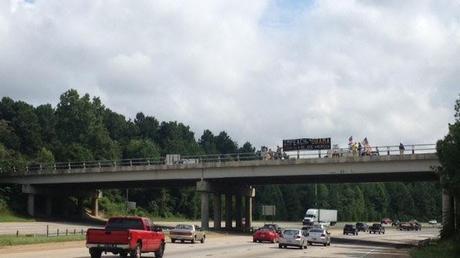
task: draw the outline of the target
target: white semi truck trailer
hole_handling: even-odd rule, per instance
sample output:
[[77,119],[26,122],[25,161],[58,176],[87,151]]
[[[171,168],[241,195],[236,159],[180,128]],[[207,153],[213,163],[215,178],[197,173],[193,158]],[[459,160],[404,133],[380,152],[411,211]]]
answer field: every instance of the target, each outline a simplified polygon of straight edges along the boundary
[[316,223],[322,223],[330,225],[335,225],[337,221],[337,210],[323,209],[308,209],[305,214],[303,221],[303,225],[313,225]]

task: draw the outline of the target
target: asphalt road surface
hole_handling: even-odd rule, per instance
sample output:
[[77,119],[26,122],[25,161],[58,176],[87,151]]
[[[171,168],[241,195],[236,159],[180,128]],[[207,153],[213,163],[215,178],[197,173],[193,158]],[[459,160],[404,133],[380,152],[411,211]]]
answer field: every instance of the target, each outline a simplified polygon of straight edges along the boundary
[[[420,231],[401,231],[388,227],[385,235],[377,235],[361,232],[356,236],[342,236],[342,225],[329,229],[332,237],[348,240],[357,240],[352,243],[332,243],[330,247],[318,246],[310,246],[305,250],[295,248],[279,249],[277,244],[261,243],[253,243],[250,235],[240,235],[209,233],[205,244],[171,243],[168,239],[164,258],[217,258],[248,257],[252,258],[259,257],[341,257],[371,257],[375,258],[392,257],[408,257],[408,249],[398,249],[386,244],[412,244],[420,240],[431,238],[436,238],[439,234],[439,228],[424,228]],[[34,245],[7,247],[0,248],[0,258],[33,258],[37,257],[56,258],[89,258],[89,253],[83,241],[74,242],[41,244]],[[13,233],[19,226],[23,232],[42,232],[48,223],[0,223],[0,233],[4,232]],[[85,225],[65,224],[53,224],[52,228],[78,228],[87,228]],[[285,227],[299,227],[298,223],[278,223]],[[153,253],[143,254],[143,257],[154,257]],[[119,256],[109,254],[102,257],[114,258]],[[376,243],[363,243],[359,241],[372,241]],[[383,247],[381,243],[386,243]],[[172,222],[167,224],[176,224]]]
[[[318,246],[311,246],[307,249],[302,250],[297,248],[279,249],[277,244],[265,243],[253,243],[251,236],[243,236],[228,235],[224,236],[218,236],[208,239],[204,244],[176,243],[174,244],[167,242],[164,258],[212,258],[219,257],[226,258],[247,257],[251,258],[262,257],[266,258],[293,257],[370,257],[374,258],[393,257],[408,257],[408,249],[398,249],[387,247],[382,247],[358,245],[336,244],[332,243],[330,247]],[[0,257],[17,258],[33,258],[37,257],[56,258],[89,258],[88,250],[84,247],[84,242],[79,241],[78,242],[51,244],[42,244],[30,246],[19,246],[0,249]],[[143,254],[143,257],[154,257],[153,253]],[[120,257],[109,254],[102,256],[109,258]]]

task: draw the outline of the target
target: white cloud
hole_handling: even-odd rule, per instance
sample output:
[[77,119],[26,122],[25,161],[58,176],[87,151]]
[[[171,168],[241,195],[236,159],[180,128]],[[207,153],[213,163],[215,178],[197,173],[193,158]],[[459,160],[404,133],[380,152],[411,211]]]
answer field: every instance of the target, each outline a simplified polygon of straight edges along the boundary
[[224,130],[241,143],[248,140],[256,144],[275,146],[284,138],[331,136],[334,141],[343,145],[350,134],[360,138],[368,137],[371,143],[382,144],[433,142],[445,134],[453,113],[453,103],[459,92],[460,46],[460,5],[455,1],[384,1],[320,1],[290,9],[281,2],[261,1],[101,1],[79,1],[37,0],[0,2],[0,95],[21,99],[37,104],[48,102],[56,104],[59,95],[70,87],[101,97],[108,107],[132,118],[138,110],[163,120],[176,120],[189,124],[199,137],[203,130],[208,128],[216,132]]

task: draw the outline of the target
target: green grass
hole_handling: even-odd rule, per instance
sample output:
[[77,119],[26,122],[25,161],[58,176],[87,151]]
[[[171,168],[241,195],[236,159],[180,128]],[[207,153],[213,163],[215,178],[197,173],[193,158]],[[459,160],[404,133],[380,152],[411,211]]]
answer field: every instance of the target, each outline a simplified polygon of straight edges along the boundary
[[31,222],[35,221],[35,219],[27,217],[17,215],[7,212],[9,213],[4,213],[0,214],[0,222]]
[[410,255],[414,258],[440,258],[438,257],[447,258],[451,258],[460,257],[460,246],[456,240],[452,239],[447,240],[440,240],[432,242],[428,246],[411,250]]
[[25,245],[30,244],[46,243],[55,242],[78,241],[84,240],[85,239],[85,235],[74,235],[54,237],[38,236],[20,236],[18,237],[14,235],[4,235],[0,236],[0,247],[3,246]]

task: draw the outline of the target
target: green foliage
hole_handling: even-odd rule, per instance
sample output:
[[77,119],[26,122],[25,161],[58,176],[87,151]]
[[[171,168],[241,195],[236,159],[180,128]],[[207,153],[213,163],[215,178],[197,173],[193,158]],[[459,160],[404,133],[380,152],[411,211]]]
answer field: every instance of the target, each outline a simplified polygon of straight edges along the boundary
[[142,140],[134,139],[130,141],[126,147],[124,154],[124,158],[154,158],[158,159],[160,156],[160,152],[158,146],[151,140]]
[[44,147],[42,147],[37,156],[37,162],[44,164],[51,164],[55,163],[55,161],[53,153]]
[[445,258],[452,258],[460,256],[460,245],[458,245],[460,238],[458,235],[457,237],[453,237],[448,239],[439,240],[431,242],[428,246],[426,246],[419,248],[412,249],[410,252],[410,256],[414,258],[436,258],[440,257]]

